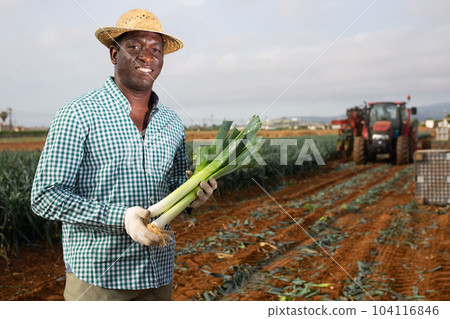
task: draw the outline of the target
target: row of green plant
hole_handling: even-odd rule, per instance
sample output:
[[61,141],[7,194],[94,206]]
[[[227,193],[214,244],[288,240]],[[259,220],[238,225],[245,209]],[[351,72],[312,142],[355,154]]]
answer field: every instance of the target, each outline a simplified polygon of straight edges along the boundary
[[34,244],[46,239],[49,243],[60,235],[60,229],[58,223],[54,222],[50,222],[33,214],[30,205],[30,197],[33,179],[40,155],[40,151],[0,151],[0,235],[1,255],[6,259],[6,251],[12,251],[17,257],[20,244],[25,243],[31,245],[34,249]]
[[[286,155],[282,155],[282,147],[279,146],[281,139],[265,139],[260,149],[260,153],[265,165],[261,165],[254,159],[249,167],[241,169],[221,178],[219,192],[245,188],[255,186],[253,179],[266,188],[286,186],[284,178],[307,172],[322,167],[318,164],[318,160],[313,153],[313,148],[316,147],[321,157],[325,163],[336,156],[337,135],[325,135],[321,136],[307,136],[283,138],[288,145]],[[195,164],[192,160],[193,146],[193,142],[188,142],[187,147],[188,155],[191,161],[191,167]],[[302,162],[299,158],[306,152],[310,157]],[[286,156],[286,163],[283,163],[283,156]]]
[[0,131],[0,140],[1,138],[20,137],[46,137],[48,133],[48,130],[37,130],[15,131],[9,131],[3,130],[5,131]]

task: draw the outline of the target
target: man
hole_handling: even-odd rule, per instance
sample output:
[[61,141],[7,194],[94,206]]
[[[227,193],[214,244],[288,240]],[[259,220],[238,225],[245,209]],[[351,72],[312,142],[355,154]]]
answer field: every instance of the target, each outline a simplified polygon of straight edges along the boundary
[[[157,17],[147,10],[134,9],[119,17],[116,27],[98,29],[95,36],[109,49],[111,62],[115,65],[114,77],[110,77],[101,88],[71,102],[61,108],[52,123],[36,173],[31,198],[33,211],[44,218],[63,221],[63,248],[67,279],[64,295],[66,300],[171,300],[174,262],[174,241],[167,247],[159,247],[160,238],[148,231],[143,221],[151,214],[145,208],[162,199],[184,182],[189,168],[187,158],[184,128],[180,119],[174,112],[162,104],[152,90],[154,82],[162,70],[164,55],[182,48],[182,41],[162,32],[161,24]],[[209,184],[203,181],[196,201],[190,206],[198,207],[210,197],[217,185],[212,179]]]

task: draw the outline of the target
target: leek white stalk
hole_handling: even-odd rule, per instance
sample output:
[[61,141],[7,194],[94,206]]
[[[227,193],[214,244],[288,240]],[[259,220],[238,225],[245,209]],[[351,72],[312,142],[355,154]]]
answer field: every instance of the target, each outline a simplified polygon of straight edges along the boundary
[[191,203],[197,199],[197,191],[201,189],[200,187],[196,187],[196,188],[183,198],[177,203],[165,212],[159,217],[151,223],[160,229],[162,229],[189,206]]
[[198,174],[194,174],[189,180],[174,191],[169,195],[159,202],[149,207],[148,209],[151,213],[151,217],[157,216],[167,210],[175,203],[179,201],[193,189],[197,186],[210,175],[206,170],[205,170]]

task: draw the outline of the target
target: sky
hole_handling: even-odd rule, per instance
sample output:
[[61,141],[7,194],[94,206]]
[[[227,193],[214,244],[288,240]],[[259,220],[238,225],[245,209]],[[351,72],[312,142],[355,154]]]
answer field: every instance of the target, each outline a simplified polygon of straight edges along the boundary
[[99,27],[114,26],[120,15],[131,9],[138,8],[150,10],[161,20],[164,31],[182,40],[185,46],[182,50],[165,56],[164,68],[154,88],[163,103],[177,112],[186,126],[213,122],[218,123],[225,119],[243,123],[255,113],[269,119],[282,117],[323,116],[340,116],[348,108],[366,101],[387,100],[405,100],[406,95],[411,94],[411,106],[450,102],[450,0],[325,0],[321,1],[293,0],[268,1],[264,0],[169,0],[162,1],[68,0],[0,0],[0,27],[3,31],[0,55],[0,112],[12,107],[14,124],[28,127],[49,126],[58,109],[73,99],[101,87],[114,70],[109,58],[109,52],[93,35]]

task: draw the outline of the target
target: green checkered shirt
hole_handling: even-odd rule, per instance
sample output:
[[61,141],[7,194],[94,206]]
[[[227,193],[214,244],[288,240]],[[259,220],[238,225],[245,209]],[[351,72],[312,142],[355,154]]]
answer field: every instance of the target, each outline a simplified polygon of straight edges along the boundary
[[78,278],[88,283],[111,289],[147,289],[166,285],[173,280],[174,256],[174,243],[166,248],[144,246],[133,241],[124,231],[124,213],[128,207],[139,206],[146,208],[162,199],[186,180],[185,172],[189,167],[187,158],[184,128],[178,115],[158,101],[152,110],[144,139],[130,117],[131,105],[115,84],[113,79],[109,77],[104,86],[67,104],[60,109],[53,120],[37,169],[31,196],[32,209],[36,214],[48,219],[62,221],[64,261]]

